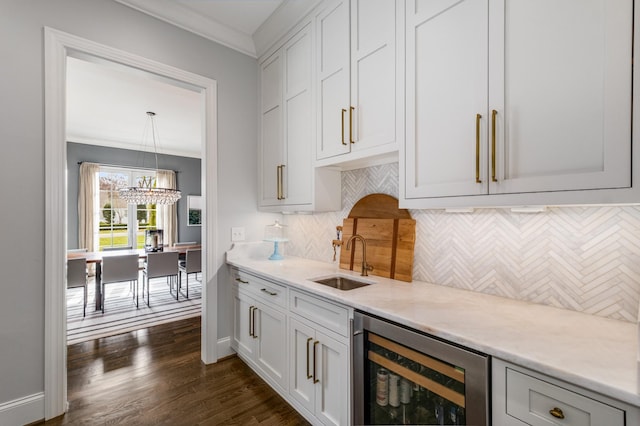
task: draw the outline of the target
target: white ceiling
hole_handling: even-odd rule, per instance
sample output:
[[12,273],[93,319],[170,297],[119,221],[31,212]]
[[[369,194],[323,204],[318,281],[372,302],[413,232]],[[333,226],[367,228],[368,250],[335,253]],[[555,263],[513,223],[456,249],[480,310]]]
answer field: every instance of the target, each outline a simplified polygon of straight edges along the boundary
[[[144,134],[148,119],[146,111],[156,112],[158,152],[199,158],[201,150],[201,111],[202,101],[199,92],[182,84],[131,68],[90,57],[68,57],[67,69],[67,141],[129,149],[153,151],[153,145],[149,134]],[[252,35],[284,0],[115,0],[201,35],[201,28],[215,29],[218,33],[205,35],[240,51],[255,49],[251,40],[251,47],[245,43]]]
[[180,87],[178,83],[120,65],[106,63],[105,61],[95,62],[69,57],[67,63],[67,141],[128,149],[154,151],[153,143],[150,133],[144,133],[148,123],[147,110],[155,113],[157,151],[162,153],[199,158],[201,152],[202,102],[200,93],[185,86]]

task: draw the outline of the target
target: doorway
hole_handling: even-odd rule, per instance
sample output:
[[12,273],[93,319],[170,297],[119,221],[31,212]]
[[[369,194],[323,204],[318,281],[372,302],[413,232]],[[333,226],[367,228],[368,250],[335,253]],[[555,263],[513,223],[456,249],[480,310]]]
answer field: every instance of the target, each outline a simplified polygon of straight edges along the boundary
[[44,386],[45,392],[45,419],[54,418],[67,410],[66,358],[65,265],[67,244],[66,155],[65,107],[66,103],[66,79],[65,66],[68,57],[72,55],[88,55],[178,81],[199,88],[202,94],[203,127],[201,144],[202,154],[201,190],[204,197],[202,232],[202,278],[203,282],[202,301],[202,335],[201,358],[204,363],[217,362],[217,307],[216,303],[217,281],[215,276],[217,255],[215,241],[217,218],[217,190],[216,89],[216,81],[129,53],[49,28],[45,28],[45,204],[47,211],[45,226],[45,346]]

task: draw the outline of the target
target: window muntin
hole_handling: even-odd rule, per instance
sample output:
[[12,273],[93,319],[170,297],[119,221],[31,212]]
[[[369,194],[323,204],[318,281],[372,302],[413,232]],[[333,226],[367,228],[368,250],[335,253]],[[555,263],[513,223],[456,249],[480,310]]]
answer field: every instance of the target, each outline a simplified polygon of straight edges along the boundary
[[156,225],[156,204],[142,205],[129,205],[123,200],[119,198],[118,191],[122,187],[136,186],[144,178],[155,177],[155,171],[121,168],[106,166],[100,166],[98,181],[99,188],[98,195],[97,235],[98,249],[123,247],[144,248],[144,233],[146,229],[154,229]]

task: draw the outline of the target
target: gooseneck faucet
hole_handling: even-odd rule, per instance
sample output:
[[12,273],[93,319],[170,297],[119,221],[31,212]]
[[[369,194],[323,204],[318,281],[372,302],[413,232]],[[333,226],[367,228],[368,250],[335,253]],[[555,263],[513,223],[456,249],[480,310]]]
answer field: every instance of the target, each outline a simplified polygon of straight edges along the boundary
[[368,276],[368,271],[373,271],[373,266],[367,264],[366,259],[366,240],[362,236],[358,234],[353,234],[348,240],[346,246],[346,250],[350,250],[352,240],[357,239],[361,240],[363,249],[362,264],[362,269],[361,276]]

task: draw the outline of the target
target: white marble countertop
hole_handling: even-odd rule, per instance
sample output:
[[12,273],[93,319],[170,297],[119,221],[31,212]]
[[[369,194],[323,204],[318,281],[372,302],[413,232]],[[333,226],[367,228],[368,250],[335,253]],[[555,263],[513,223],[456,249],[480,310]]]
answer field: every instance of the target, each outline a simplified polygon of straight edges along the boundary
[[373,276],[365,278],[375,284],[344,292],[308,280],[337,273],[359,277],[359,273],[340,269],[337,264],[292,257],[279,261],[267,260],[273,245],[258,243],[235,244],[227,254],[227,263],[243,269],[358,309],[425,332],[574,384],[621,401],[640,407],[640,377],[638,365],[638,327],[634,324],[541,305],[416,281],[409,283]]

